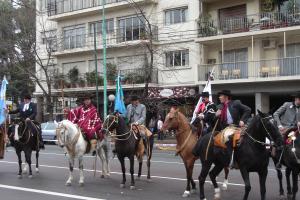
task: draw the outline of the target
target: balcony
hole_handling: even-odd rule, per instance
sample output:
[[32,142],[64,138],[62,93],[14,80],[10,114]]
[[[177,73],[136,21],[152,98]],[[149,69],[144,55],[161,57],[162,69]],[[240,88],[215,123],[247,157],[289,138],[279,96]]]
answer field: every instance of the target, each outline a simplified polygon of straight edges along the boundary
[[[68,74],[65,75],[61,74],[54,76],[54,80],[52,85],[54,89],[61,90],[63,87],[67,91],[75,91],[90,90],[94,90],[96,85],[96,75],[95,71],[91,71],[93,72],[88,72],[84,74],[80,74],[75,79],[74,77],[70,78]],[[144,87],[145,81],[145,68],[136,68],[132,69],[120,69],[120,74],[122,78],[122,83],[124,88],[140,87]],[[152,73],[150,84],[158,84],[158,68],[153,68]],[[98,72],[98,85],[100,90],[103,89],[103,73]],[[111,90],[115,88],[115,80],[112,80],[108,74],[107,77],[108,86]],[[113,77],[117,77],[116,73]]]
[[291,14],[289,13],[280,13],[273,12],[269,13],[262,13],[253,15],[230,17],[218,20],[208,20],[210,19],[203,20],[198,23],[199,30],[198,31],[198,37],[206,37],[213,36],[230,34],[247,32],[251,32],[263,30],[284,28],[289,27],[296,26],[300,25],[300,13]]
[[233,81],[238,82],[258,81],[275,80],[273,81],[280,80],[298,78],[299,80],[300,74],[300,57],[289,57],[291,58],[286,58],[270,60],[250,61],[229,63],[206,65],[200,65],[198,72],[199,81],[206,81],[209,74],[213,71],[215,81],[232,83]]
[[[67,18],[74,17],[74,15],[91,14],[99,13],[99,10],[101,10],[103,5],[103,0],[52,0],[47,6],[47,12],[50,19],[55,20],[59,20]],[[121,8],[125,6],[129,6],[130,3],[126,0],[106,0],[105,9],[108,11],[112,9]],[[142,3],[155,2],[155,0],[137,0],[136,3],[138,4]]]
[[[107,33],[106,36],[106,42],[107,48],[115,48],[126,47],[136,45],[147,42],[150,40],[149,36],[146,31],[144,27],[133,27],[133,29],[127,30],[123,28],[116,29]],[[58,42],[57,47],[57,51],[53,55],[57,56],[66,54],[83,52],[90,51],[94,50],[94,34],[79,34],[75,35],[61,36]],[[97,45],[97,49],[103,49],[103,45],[102,34],[97,34],[97,40],[96,38]],[[157,26],[152,26],[152,32],[153,36],[152,38],[153,42],[158,40],[157,35],[158,37],[158,30]]]

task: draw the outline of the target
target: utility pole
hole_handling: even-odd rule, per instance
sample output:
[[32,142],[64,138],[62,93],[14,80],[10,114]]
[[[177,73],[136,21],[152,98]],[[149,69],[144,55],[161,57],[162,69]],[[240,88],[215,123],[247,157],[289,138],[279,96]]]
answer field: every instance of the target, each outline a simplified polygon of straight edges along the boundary
[[97,22],[95,22],[94,25],[94,31],[93,29],[94,35],[94,54],[95,66],[96,78],[95,76],[96,82],[96,96],[97,110],[99,113],[99,96],[98,81],[98,65],[97,61],[98,63],[97,54],[97,46],[96,39],[97,35],[96,30],[96,26]]
[[105,119],[107,115],[107,84],[106,67],[107,67],[106,64],[106,27],[105,10],[106,0],[103,0],[102,11],[102,31],[103,49],[103,66],[104,84],[103,98],[104,106],[104,110],[103,115],[104,115],[103,119]]

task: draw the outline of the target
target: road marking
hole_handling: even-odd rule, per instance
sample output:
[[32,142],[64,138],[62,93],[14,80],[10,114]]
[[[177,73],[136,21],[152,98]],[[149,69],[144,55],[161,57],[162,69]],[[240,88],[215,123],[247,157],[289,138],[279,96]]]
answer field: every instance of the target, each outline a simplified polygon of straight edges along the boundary
[[[164,179],[169,180],[186,181],[186,179],[184,178],[169,177],[159,176],[155,176],[151,175],[151,178]],[[67,167],[58,166],[46,165],[38,165],[41,167],[49,168],[60,169],[64,169],[69,170],[69,168]],[[228,183],[228,185],[244,187],[244,184],[234,183]],[[0,163],[13,164],[18,164],[17,162],[5,161],[0,161]],[[122,175],[122,173],[120,172],[111,172],[111,174]],[[84,169],[84,171],[89,172],[94,172],[94,170],[90,169]],[[95,171],[99,173],[103,172],[100,170]],[[147,177],[147,175],[142,175],[142,177]],[[211,181],[206,181],[207,183],[211,183]],[[79,170],[78,168],[74,168],[75,170]],[[220,184],[222,184],[222,182],[217,182]],[[129,175],[131,174],[127,173],[125,174]],[[198,180],[195,180],[195,182],[198,182]],[[34,166],[35,166],[35,164],[31,164]],[[135,175],[137,175],[136,173]]]
[[0,188],[8,189],[13,190],[23,191],[28,192],[41,194],[55,196],[64,197],[72,199],[87,200],[105,200],[103,199],[95,198],[83,196],[74,195],[63,193],[54,192],[42,190],[28,188],[12,186],[8,185],[4,185],[0,184]]

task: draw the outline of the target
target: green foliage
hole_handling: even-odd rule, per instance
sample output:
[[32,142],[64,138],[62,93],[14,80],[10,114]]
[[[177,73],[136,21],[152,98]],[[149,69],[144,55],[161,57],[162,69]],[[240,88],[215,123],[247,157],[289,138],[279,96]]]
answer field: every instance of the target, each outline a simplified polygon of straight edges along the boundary
[[116,65],[111,63],[107,63],[107,80],[112,81],[114,81],[116,79],[117,73],[117,67]]

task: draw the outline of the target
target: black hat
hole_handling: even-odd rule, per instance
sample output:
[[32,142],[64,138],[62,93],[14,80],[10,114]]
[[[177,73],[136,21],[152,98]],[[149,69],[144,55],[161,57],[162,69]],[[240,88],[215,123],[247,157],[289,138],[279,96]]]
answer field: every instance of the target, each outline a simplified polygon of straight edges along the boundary
[[218,96],[223,95],[230,97],[232,97],[231,91],[229,90],[223,90],[219,92],[218,95]]
[[135,95],[132,95],[131,97],[131,101],[136,101],[140,99],[139,96]]
[[25,94],[24,97],[24,99],[31,99],[31,95],[29,94]]
[[202,92],[201,95],[203,97],[209,97],[209,95],[210,97],[209,92]]
[[299,98],[300,98],[300,91],[297,92],[292,95],[292,97]]

